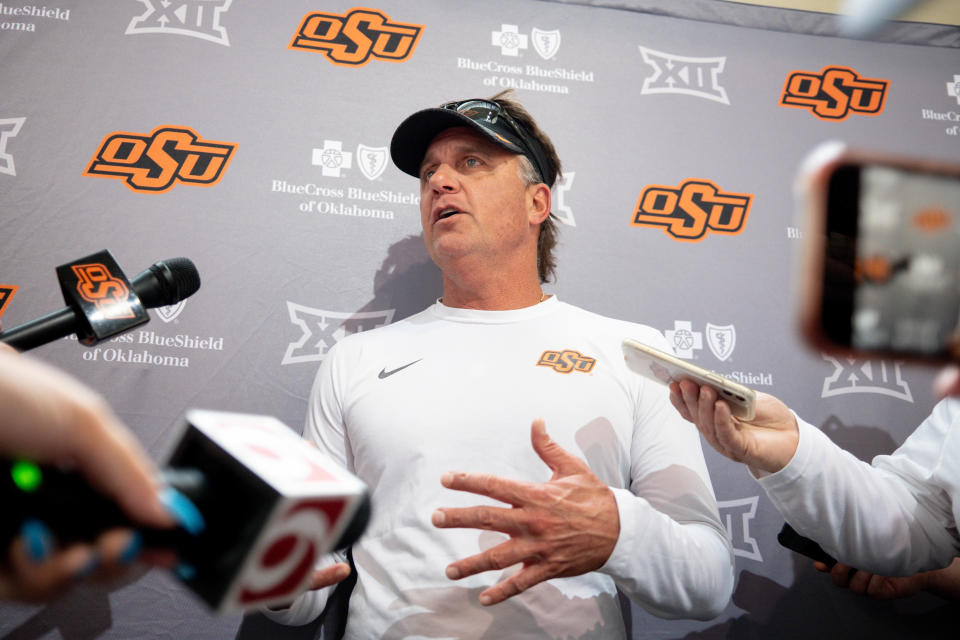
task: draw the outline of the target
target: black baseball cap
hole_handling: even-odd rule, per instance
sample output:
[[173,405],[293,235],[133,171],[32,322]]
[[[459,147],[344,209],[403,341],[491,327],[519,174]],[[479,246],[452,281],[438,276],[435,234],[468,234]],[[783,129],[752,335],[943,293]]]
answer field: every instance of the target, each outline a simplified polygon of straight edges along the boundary
[[527,157],[539,174],[541,181],[551,187],[556,177],[556,171],[551,165],[541,144],[517,122],[495,101],[484,99],[472,99],[447,103],[436,108],[430,108],[419,111],[406,118],[394,132],[390,146],[392,161],[401,171],[418,178],[421,164],[431,142],[440,132],[453,127],[469,127],[504,149]]

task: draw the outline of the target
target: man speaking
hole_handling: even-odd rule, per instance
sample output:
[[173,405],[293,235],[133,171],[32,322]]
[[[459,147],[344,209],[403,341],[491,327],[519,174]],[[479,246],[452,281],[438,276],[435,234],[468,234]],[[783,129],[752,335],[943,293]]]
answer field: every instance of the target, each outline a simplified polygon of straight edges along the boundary
[[[374,512],[365,536],[352,549],[358,582],[350,595],[345,637],[358,639],[407,637],[622,638],[625,632],[617,595],[618,588],[646,610],[664,617],[712,618],[725,608],[733,587],[732,552],[718,514],[698,436],[670,405],[666,388],[632,374],[625,365],[620,344],[628,336],[669,351],[662,334],[649,327],[602,317],[549,297],[541,287],[554,270],[555,221],[551,216],[551,187],[560,174],[560,162],[552,144],[523,107],[501,96],[449,103],[412,114],[396,130],[390,148],[396,166],[419,179],[421,219],[427,251],[442,272],[443,296],[424,311],[395,324],[347,337],[335,345],[322,363],[311,395],[305,435],[369,484]],[[288,610],[269,614],[285,624],[304,624],[321,613],[330,588],[302,595]]]

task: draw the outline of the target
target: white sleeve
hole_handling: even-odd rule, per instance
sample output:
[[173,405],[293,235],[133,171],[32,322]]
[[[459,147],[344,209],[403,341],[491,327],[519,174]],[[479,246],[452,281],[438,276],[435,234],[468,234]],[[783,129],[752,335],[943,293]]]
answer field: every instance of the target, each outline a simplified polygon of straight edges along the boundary
[[[336,364],[337,344],[328,353],[318,371],[311,391],[303,437],[317,445],[319,449],[332,457],[337,462],[347,468],[347,459],[341,408],[338,391],[342,389],[342,380],[336,378],[341,369]],[[278,623],[291,626],[297,626],[310,623],[322,613],[336,585],[306,592],[296,598],[289,608],[277,611],[266,609],[260,610],[264,615]],[[339,562],[346,562],[344,553],[333,553],[325,556],[316,565],[317,570]]]
[[957,496],[959,467],[954,456],[960,452],[960,400],[946,400],[938,404],[932,413],[893,455],[876,457],[871,466],[838,447],[818,429],[799,419],[800,437],[797,451],[786,467],[758,481],[788,522],[800,533],[816,541],[829,553],[845,564],[882,575],[899,576],[947,566],[960,551],[960,539],[957,534]]
[[[600,571],[613,577],[619,588],[641,607],[659,617],[710,619],[720,614],[729,602],[734,587],[734,571],[732,547],[722,523],[702,452],[699,434],[693,425],[685,421],[670,403],[668,387],[646,380],[638,382],[637,413],[631,449],[631,490],[614,489],[620,520],[620,536],[612,554]],[[669,350],[662,336],[658,348]]]

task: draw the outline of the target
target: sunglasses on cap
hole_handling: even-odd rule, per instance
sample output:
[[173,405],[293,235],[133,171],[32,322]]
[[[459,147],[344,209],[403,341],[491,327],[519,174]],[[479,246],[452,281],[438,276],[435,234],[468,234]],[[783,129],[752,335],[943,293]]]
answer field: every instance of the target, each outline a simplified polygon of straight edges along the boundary
[[495,136],[502,146],[531,160],[542,182],[547,183],[547,172],[548,164],[541,145],[526,132],[497,102],[484,99],[469,99],[442,104],[439,108],[453,111],[469,118]]

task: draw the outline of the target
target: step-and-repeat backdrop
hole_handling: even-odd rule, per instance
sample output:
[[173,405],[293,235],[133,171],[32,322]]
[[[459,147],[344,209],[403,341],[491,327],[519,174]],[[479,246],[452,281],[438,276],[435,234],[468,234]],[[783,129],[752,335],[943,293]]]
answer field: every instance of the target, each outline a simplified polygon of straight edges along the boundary
[[[662,331],[682,357],[780,397],[837,442],[865,459],[895,449],[932,408],[932,370],[893,361],[838,361],[807,349],[795,333],[794,259],[804,240],[804,223],[795,213],[792,184],[800,161],[819,142],[837,140],[863,147],[960,160],[960,56],[956,49],[864,42],[735,27],[596,7],[513,0],[464,2],[382,0],[362,8],[344,1],[127,0],[108,2],[0,2],[0,312],[8,329],[63,306],[54,267],[107,248],[130,277],[159,260],[183,256],[195,261],[203,281],[200,291],[179,305],[152,310],[150,323],[92,348],[64,338],[32,352],[82,378],[105,395],[155,458],[163,455],[189,407],[272,414],[299,432],[314,371],[332,345],[346,335],[391,323],[422,309],[439,295],[440,279],[419,238],[418,184],[389,163],[387,146],[396,124],[418,108],[513,88],[556,143],[567,172],[554,191],[555,211],[562,222],[559,279],[546,288],[564,300],[606,315],[646,323]],[[626,612],[636,638],[894,637],[931,635],[950,609],[931,596],[884,604],[841,591],[775,540],[783,521],[743,467],[705,451],[736,557],[737,587],[725,614],[711,622],[661,621],[634,607]],[[80,590],[46,606],[0,605],[0,635],[5,638],[314,638],[316,628],[280,629],[258,617],[215,617],[167,572],[152,571],[116,584]],[[707,184],[710,199],[738,213],[721,225],[681,223],[685,212],[663,205]],[[667,193],[636,215],[648,188]]]

